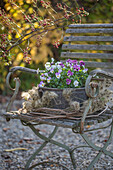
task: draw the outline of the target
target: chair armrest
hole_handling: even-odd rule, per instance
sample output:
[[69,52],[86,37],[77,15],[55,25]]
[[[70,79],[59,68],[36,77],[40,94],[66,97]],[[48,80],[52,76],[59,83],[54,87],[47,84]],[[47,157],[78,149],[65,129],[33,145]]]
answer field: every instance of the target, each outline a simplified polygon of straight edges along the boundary
[[[99,69],[95,69],[97,70],[94,70],[90,72],[85,84],[85,89],[87,96],[92,98],[97,96],[99,92],[99,89],[98,84],[94,83],[96,84],[94,84],[91,82],[96,75],[98,75],[106,78],[113,79],[113,73],[107,72]],[[96,91],[94,95],[92,95],[92,88],[94,88],[95,86],[96,90]]]
[[9,83],[11,75],[16,71],[20,71],[29,73],[38,74],[39,70],[36,70],[23,67],[17,66],[12,68],[11,68],[6,78],[6,83],[7,87],[8,87],[12,90],[14,91],[13,95],[10,100],[6,109],[6,110],[8,113],[11,109],[11,107],[19,91],[19,89],[21,82],[19,78],[17,77],[18,78],[14,78],[15,84],[15,89],[11,88],[10,83]]
[[20,71],[29,73],[38,74],[38,71],[33,69],[26,68],[24,67],[17,66],[13,67],[10,69],[8,74],[6,78],[6,83],[7,87],[8,87],[12,90],[16,90],[12,88],[11,87],[9,81],[12,74],[16,71]]
[[107,78],[113,79],[113,74],[102,70],[94,70],[90,72],[85,84],[85,90],[88,97],[89,97],[88,104],[86,107],[81,120],[80,131],[80,133],[83,133],[84,129],[84,123],[89,109],[92,103],[92,99],[98,96],[99,92],[99,87],[98,83],[93,83],[92,81],[96,75],[97,75]]

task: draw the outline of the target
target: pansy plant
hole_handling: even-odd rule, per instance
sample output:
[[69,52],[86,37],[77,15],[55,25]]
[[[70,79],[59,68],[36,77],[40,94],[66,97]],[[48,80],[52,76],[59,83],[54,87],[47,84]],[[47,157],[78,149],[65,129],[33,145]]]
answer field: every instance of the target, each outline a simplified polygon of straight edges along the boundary
[[85,67],[85,63],[82,61],[73,60],[69,59],[64,63],[60,62],[55,62],[53,58],[52,57],[51,62],[47,62],[45,65],[45,71],[42,73],[40,73],[40,80],[39,87],[43,87],[58,88],[62,88],[60,89],[67,88],[77,88],[84,87],[85,85],[86,78],[88,77],[88,72],[87,74],[88,69],[86,68]]

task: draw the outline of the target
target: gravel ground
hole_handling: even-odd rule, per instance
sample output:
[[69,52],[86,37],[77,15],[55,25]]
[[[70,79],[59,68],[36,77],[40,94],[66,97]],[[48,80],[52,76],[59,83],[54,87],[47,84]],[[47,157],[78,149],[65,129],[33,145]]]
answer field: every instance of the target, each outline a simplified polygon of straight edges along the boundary
[[[23,126],[19,120],[11,120],[7,122],[4,117],[0,117],[0,122],[1,126],[0,131],[1,136],[0,141],[0,170],[23,170],[26,162],[30,156],[43,142],[43,141],[33,134],[31,130],[27,127]],[[32,164],[34,164],[41,161],[56,161],[65,166],[70,170],[73,170],[72,164],[71,164],[69,155],[68,154],[65,150],[54,145],[48,144],[36,157],[34,161],[32,161]],[[63,128],[59,128],[58,132],[57,133],[54,137],[54,139],[60,142],[64,143],[70,147],[85,143],[79,134],[76,134],[72,133],[71,129]],[[78,148],[74,153],[75,158],[77,166],[77,170],[86,170],[86,169],[88,165],[91,161],[97,154],[99,152],[93,150],[89,148]],[[88,133],[88,137],[98,146],[102,147],[108,138],[110,128],[106,128],[106,129]],[[113,168],[113,159],[103,154],[99,160],[95,165],[93,169],[96,170],[112,170]],[[64,170],[67,168],[63,168],[57,164],[46,164],[33,169],[42,170]],[[46,135],[47,137],[53,128],[53,126],[47,125],[39,125],[41,126],[37,126],[41,133]],[[4,112],[8,98],[2,98],[0,105],[0,108],[1,112]],[[20,101],[15,101],[14,109],[18,109],[20,105]],[[107,150],[109,150],[113,152],[113,139],[112,142],[108,147]],[[15,148],[24,148],[27,150],[20,150],[10,151],[9,153],[8,149],[13,149]],[[112,120],[107,120],[109,121],[104,122],[104,125],[106,125]],[[102,125],[103,124],[98,124],[98,126]]]

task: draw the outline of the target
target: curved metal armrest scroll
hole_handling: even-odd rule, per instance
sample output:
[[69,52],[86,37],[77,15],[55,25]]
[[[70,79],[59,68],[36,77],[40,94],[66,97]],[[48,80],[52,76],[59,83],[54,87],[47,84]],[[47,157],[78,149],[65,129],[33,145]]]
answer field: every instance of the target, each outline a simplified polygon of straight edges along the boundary
[[31,73],[37,74],[39,72],[36,70],[27,68],[18,66],[14,66],[16,67],[12,67],[9,72],[6,78],[6,83],[7,87],[8,87],[12,90],[16,90],[12,88],[11,87],[9,81],[12,74],[16,71],[21,71]]
[[98,96],[99,92],[99,87],[98,83],[96,83],[92,82],[93,78],[97,75],[107,78],[113,79],[113,74],[102,70],[94,70],[92,71],[91,71],[86,81],[85,88],[86,93],[89,98],[88,103],[88,105],[86,107],[81,120],[80,133],[83,133],[84,127],[84,123],[88,112],[92,102],[92,99]]
[[[97,96],[99,92],[99,88],[97,83],[93,83],[91,82],[93,78],[97,75],[107,78],[113,79],[113,73],[111,73],[101,70],[95,70],[91,71],[86,81],[85,88],[85,89],[87,96],[93,98]],[[95,94],[92,95],[92,88],[96,88]]]
[[6,83],[7,87],[9,87],[12,91],[13,89],[14,93],[6,109],[7,113],[8,112],[11,110],[11,106],[15,99],[19,91],[19,89],[21,82],[19,78],[14,78],[15,84],[15,89],[11,88],[10,83],[9,83],[11,75],[16,71],[21,71],[31,73],[38,74],[38,70],[31,69],[23,67],[17,66],[12,68],[11,68],[6,78]]

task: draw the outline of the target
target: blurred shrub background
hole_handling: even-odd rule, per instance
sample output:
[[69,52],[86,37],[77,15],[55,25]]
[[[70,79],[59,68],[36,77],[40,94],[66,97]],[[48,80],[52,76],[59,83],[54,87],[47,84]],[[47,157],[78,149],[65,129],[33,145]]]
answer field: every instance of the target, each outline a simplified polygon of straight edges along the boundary
[[[42,69],[44,68],[44,64],[52,57],[53,57],[57,60],[59,60],[63,38],[62,38],[60,47],[58,49],[53,47],[53,45],[52,45],[56,39],[59,39],[62,33],[62,30],[58,29],[48,33],[43,39],[41,44],[38,48],[36,45],[36,41],[38,44],[38,40],[35,37],[31,38],[30,42],[30,46],[31,50],[29,54],[30,55],[32,59],[31,64],[27,64],[23,62],[23,54],[19,51],[17,47],[13,48],[13,50],[11,50],[12,62],[13,63],[9,66],[5,66],[0,60],[0,93],[5,95],[8,91],[6,87],[5,82],[6,76],[10,68],[14,66],[24,66],[35,69],[39,68]],[[113,0],[72,0],[71,1],[67,0],[50,0],[51,3],[54,9],[57,3],[62,3],[66,4],[71,8],[73,12],[76,10],[76,1],[79,5],[79,7],[84,7],[86,11],[90,13],[89,16],[82,18],[82,23],[112,23],[113,21]],[[12,8],[12,7],[8,1],[9,0],[0,0],[0,5],[3,10],[4,8],[6,12],[7,10],[7,14],[12,16],[11,17],[17,22],[19,26],[23,28],[26,27],[30,27],[24,21],[22,16],[20,12],[16,7]],[[26,90],[30,88],[34,85],[37,85],[38,81],[38,76],[24,73],[19,73],[22,81],[21,88],[21,90]],[[19,1],[15,1],[24,9],[24,12],[29,12],[31,15],[33,11],[32,4],[32,0],[17,0]],[[38,6],[40,7],[41,14],[43,17],[48,15],[42,8],[39,2]],[[55,15],[63,16],[62,15],[61,11],[56,11],[59,13]],[[1,24],[0,27],[0,34],[4,33],[3,32]],[[11,34],[9,31],[9,38],[11,38]],[[18,34],[13,35],[17,38]],[[37,22],[36,24],[36,28],[38,28]],[[24,46],[24,43],[21,45]]]

